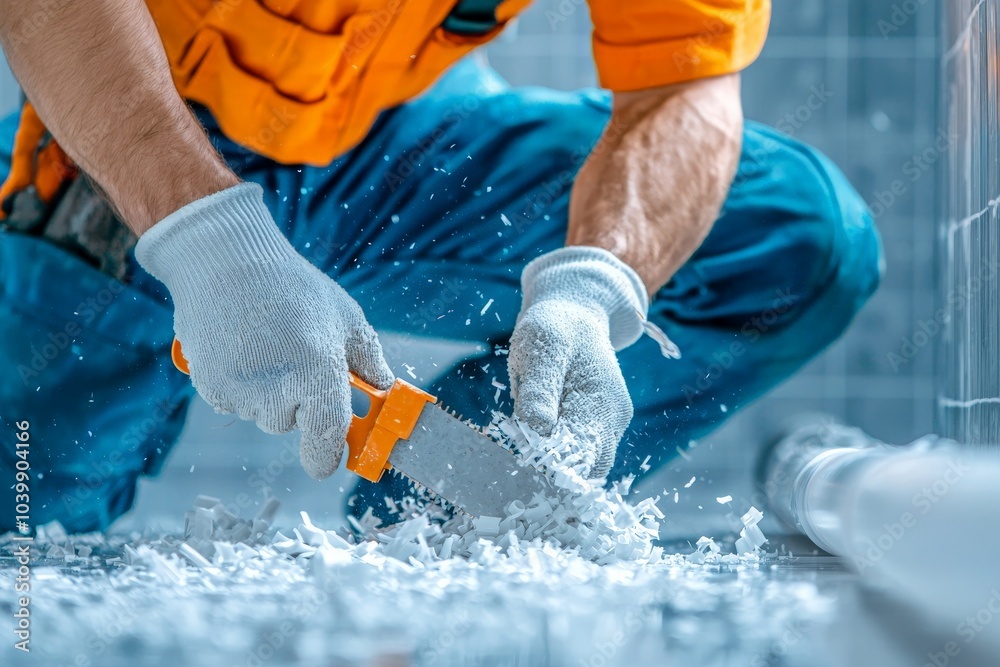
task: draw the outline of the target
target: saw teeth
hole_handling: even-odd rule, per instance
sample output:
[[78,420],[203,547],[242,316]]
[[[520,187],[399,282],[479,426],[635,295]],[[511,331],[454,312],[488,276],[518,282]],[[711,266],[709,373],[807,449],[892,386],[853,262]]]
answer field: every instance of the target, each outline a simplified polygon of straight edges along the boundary
[[425,501],[428,505],[435,503],[444,511],[451,515],[460,514],[472,517],[473,516],[444,497],[436,493],[429,487],[400,473],[404,478],[408,480],[415,490],[424,497],[416,499]]
[[445,498],[436,494],[429,490],[428,493],[441,508],[445,512],[453,516],[459,514],[470,516],[472,516],[458,506],[452,503]]

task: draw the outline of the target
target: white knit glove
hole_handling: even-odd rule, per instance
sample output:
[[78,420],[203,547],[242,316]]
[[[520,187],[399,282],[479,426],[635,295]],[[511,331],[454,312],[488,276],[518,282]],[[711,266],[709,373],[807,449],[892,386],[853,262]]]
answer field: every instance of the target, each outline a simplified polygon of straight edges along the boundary
[[192,203],[165,218],[141,236],[134,251],[141,266],[167,286],[175,304],[175,332],[183,347],[195,388],[217,411],[238,414],[268,432],[279,433],[298,427],[302,432],[300,458],[307,473],[318,480],[331,475],[339,465],[352,415],[348,368],[377,388],[387,389],[395,379],[383,357],[377,336],[358,305],[341,287],[297,253],[278,228],[263,203],[261,187],[246,182]]
[[[542,436],[551,435],[558,422],[576,438],[593,448],[594,462],[588,476],[595,479],[605,478],[614,461],[616,448],[633,415],[633,406],[614,352],[633,344],[651,325],[646,322],[648,299],[645,287],[636,272],[608,251],[593,247],[565,247],[542,256],[529,263],[522,275],[523,304],[511,339],[508,363],[515,415]],[[666,356],[680,356],[664,336],[660,343]]]

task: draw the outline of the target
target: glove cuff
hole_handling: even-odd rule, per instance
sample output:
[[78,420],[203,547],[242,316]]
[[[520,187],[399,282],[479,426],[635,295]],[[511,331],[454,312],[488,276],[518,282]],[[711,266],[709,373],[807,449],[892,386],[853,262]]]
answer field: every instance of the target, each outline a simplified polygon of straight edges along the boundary
[[523,296],[522,313],[536,302],[557,298],[599,307],[607,314],[611,344],[616,351],[626,348],[638,340],[643,333],[649,301],[645,286],[634,270],[610,252],[601,248],[584,246],[570,246],[547,253],[529,263],[523,271],[521,281]]
[[262,187],[252,183],[241,183],[193,202],[172,213],[143,234],[136,243],[135,254],[140,265],[174,292],[236,272],[253,274],[257,268],[287,260],[298,254],[278,228],[263,202]]

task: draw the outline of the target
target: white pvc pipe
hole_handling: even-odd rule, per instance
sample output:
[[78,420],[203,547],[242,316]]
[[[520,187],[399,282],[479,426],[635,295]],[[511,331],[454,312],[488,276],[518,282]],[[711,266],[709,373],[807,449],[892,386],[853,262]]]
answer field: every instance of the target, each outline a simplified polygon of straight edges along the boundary
[[833,449],[822,453],[805,466],[794,482],[791,513],[803,532],[824,549],[842,557],[869,580],[882,584],[928,609],[958,620],[979,614],[980,619],[997,617],[986,631],[1000,636],[1000,458],[949,446],[932,449],[877,447],[864,449]]

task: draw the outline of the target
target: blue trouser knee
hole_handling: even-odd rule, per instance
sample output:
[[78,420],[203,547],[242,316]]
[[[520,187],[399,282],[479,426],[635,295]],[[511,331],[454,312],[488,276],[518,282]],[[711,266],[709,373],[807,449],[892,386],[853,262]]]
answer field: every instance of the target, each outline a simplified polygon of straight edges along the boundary
[[[459,65],[428,95],[383,115],[362,145],[324,168],[278,165],[223,138],[210,116],[201,116],[223,157],[243,178],[263,184],[268,205],[297,250],[343,285],[360,302],[375,328],[401,334],[395,356],[405,356],[408,339],[435,337],[498,345],[507,343],[520,304],[519,271],[531,258],[564,244],[572,179],[609,119],[608,95],[599,91],[559,92],[535,88],[510,89],[489,71],[468,62]],[[635,471],[647,455],[660,464],[802,366],[839,335],[879,282],[880,246],[864,203],[834,166],[813,150],[758,124],[747,123],[741,167],[717,224],[694,256],[654,298],[649,316],[681,346],[682,360],[659,358],[655,345],[645,339],[618,355],[635,404],[635,417],[620,449],[613,475]],[[188,380],[170,367],[171,316],[165,289],[136,266],[132,284],[109,287],[109,279],[42,240],[3,233],[0,238],[3,329],[0,357],[8,369],[30,366],[35,352],[41,351],[44,366],[27,381],[9,371],[2,380],[0,409],[8,430],[16,420],[31,419],[37,454],[33,466],[45,475],[35,483],[39,521],[58,518],[74,531],[103,527],[130,506],[136,476],[154,472],[177,437],[191,390]],[[510,410],[508,398],[494,404],[493,377],[507,385],[505,357],[492,354],[455,365],[430,389],[467,418],[485,422],[493,409]],[[50,360],[44,348],[71,321],[81,328]],[[0,172],[5,171],[12,126],[9,119],[0,131]],[[0,453],[0,475],[12,476],[12,458]],[[81,319],[79,304],[96,299]]]
[[[103,528],[132,506],[138,474],[154,474],[179,434],[192,392],[189,382],[169,367],[172,311],[160,295],[146,293],[103,274],[75,256],[44,240],[15,233],[0,232],[0,407],[4,443],[12,444],[16,421],[29,421],[31,479],[29,493],[31,526],[57,519],[73,530]],[[0,507],[0,533],[13,527],[15,457],[13,446],[0,447]],[[16,116],[0,123],[0,179],[7,174]]]

